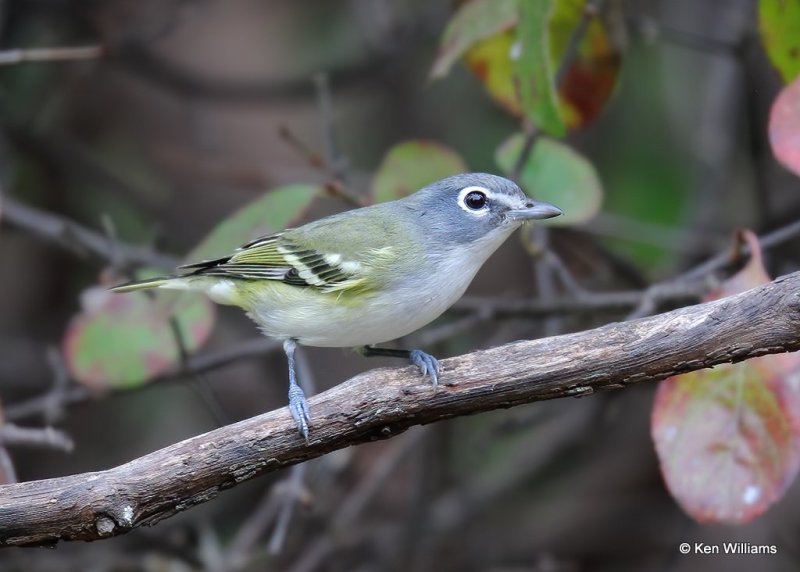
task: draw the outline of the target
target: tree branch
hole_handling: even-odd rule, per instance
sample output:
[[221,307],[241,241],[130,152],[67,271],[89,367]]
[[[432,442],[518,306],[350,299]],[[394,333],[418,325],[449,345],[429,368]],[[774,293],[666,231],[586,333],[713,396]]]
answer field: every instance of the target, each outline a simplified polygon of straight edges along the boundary
[[443,385],[436,392],[410,367],[366,372],[311,399],[313,418],[310,443],[303,442],[286,407],[185,440],[106,471],[0,486],[0,545],[50,545],[60,540],[91,540],[123,534],[137,527],[152,524],[214,497],[222,490],[259,475],[362,442],[391,437],[413,425],[429,423],[452,417],[560,397],[589,395],[596,391],[622,388],[633,383],[654,380],[723,363],[800,349],[800,271],[739,295],[625,323],[613,323],[593,330],[532,341],[521,341],[443,361]]
[[3,196],[2,222],[7,222],[32,234],[79,255],[92,255],[104,261],[112,261],[117,254],[127,263],[142,265],[152,265],[162,268],[173,269],[181,262],[178,258],[157,252],[145,247],[113,242],[107,237],[68,218],[31,207],[17,201],[8,196]]
[[[144,46],[136,43],[129,43],[110,48],[109,61],[124,70],[178,95],[227,104],[247,105],[271,103],[275,101],[290,100],[314,95],[314,86],[307,76],[271,80],[267,79],[233,81],[196,73],[175,63]],[[392,62],[397,59],[397,51],[389,53],[370,54],[362,60],[328,71],[340,85],[358,86],[386,76],[393,70]]]
[[30,62],[51,62],[96,59],[103,57],[105,53],[103,46],[93,45],[88,46],[37,48],[25,48],[4,50],[0,51],[0,65],[9,65]]

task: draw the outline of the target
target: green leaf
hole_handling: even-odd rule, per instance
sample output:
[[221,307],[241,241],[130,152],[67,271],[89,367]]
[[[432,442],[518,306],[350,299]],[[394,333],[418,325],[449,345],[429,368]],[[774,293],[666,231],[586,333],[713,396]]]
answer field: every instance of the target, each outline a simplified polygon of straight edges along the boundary
[[[800,365],[798,353],[764,356],[736,364],[727,364],[670,378],[660,384],[653,409],[651,430],[665,481],[671,493],[687,513],[700,522],[744,523],[753,519],[782,497],[800,469],[800,395],[795,387]],[[761,259],[760,247],[754,233],[748,232],[743,235],[751,247],[751,259],[743,269],[705,299],[716,299],[740,292],[769,281]]]
[[516,34],[514,30],[510,30],[477,42],[465,53],[465,62],[467,66],[479,79],[490,96],[495,102],[515,116],[520,116],[524,114],[513,79],[514,75],[512,61],[510,55],[515,44]]
[[[554,225],[570,225],[584,222],[592,217],[599,211],[603,196],[602,186],[594,167],[588,160],[564,143],[540,137],[535,143],[531,153],[520,174],[520,183],[523,189],[531,197],[556,204],[564,211],[564,215],[548,221]],[[510,174],[523,148],[524,138],[523,134],[515,134],[500,146],[496,153],[496,161],[504,173]]]
[[514,115],[528,117],[545,131],[557,136],[562,135],[568,126],[572,129],[585,125],[600,114],[615,88],[621,63],[624,22],[618,4],[608,5],[601,15],[590,19],[577,50],[565,72],[560,86],[555,86],[555,77],[573,36],[584,16],[587,0],[551,0],[544,2],[526,0],[519,5],[526,17],[521,25],[519,16],[513,20],[513,29],[503,29],[470,45],[464,55],[466,65],[479,79],[493,100]]
[[[123,389],[136,387],[173,368],[179,363],[181,345],[189,354],[202,346],[210,334],[214,318],[214,306],[204,295],[191,293],[172,293],[154,297],[144,293],[116,294],[109,291],[103,286],[95,286],[85,291],[82,298],[84,309],[70,321],[63,340],[63,351],[69,371],[76,380],[95,389]],[[176,320],[180,334],[180,346],[170,323],[172,317]]]
[[381,202],[398,199],[408,195],[431,183],[448,176],[466,171],[467,167],[463,159],[454,151],[440,143],[424,140],[410,140],[393,146],[386,154],[375,175],[372,186],[372,195],[375,202]]
[[295,184],[273,190],[244,206],[218,224],[212,231],[187,257],[187,261],[192,262],[215,259],[229,254],[236,248],[247,242],[262,236],[282,230],[290,226],[300,219],[314,199],[323,193],[323,188],[317,185]]
[[800,0],[759,0],[759,25],[763,43],[768,56],[771,62],[778,70],[785,83],[789,83],[800,75]]
[[566,126],[561,116],[555,83],[555,74],[550,53],[549,20],[553,6],[551,0],[520,0],[520,19],[517,29],[517,43],[512,49],[511,58],[522,107],[527,118],[544,132],[556,137],[563,137],[566,132]]
[[472,46],[479,41],[499,33],[512,27],[516,24],[518,16],[517,10],[518,0],[472,0],[463,4],[449,22],[442,36],[438,52],[430,73],[432,79],[440,78],[447,74],[455,61],[460,57]]
[[769,123],[769,137],[772,150],[779,162],[800,177],[800,75],[793,82],[781,90],[771,108]]

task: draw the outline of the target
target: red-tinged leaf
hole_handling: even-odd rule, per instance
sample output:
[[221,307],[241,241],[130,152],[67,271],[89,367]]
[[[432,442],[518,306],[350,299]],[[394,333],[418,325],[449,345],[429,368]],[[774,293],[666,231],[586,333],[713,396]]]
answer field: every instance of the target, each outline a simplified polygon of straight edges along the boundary
[[764,267],[760,243],[757,236],[751,230],[742,230],[737,233],[736,242],[740,243],[746,243],[750,250],[750,257],[746,265],[738,272],[729,278],[719,287],[708,293],[703,300],[710,301],[741,293],[753,288],[771,282],[770,278]]
[[769,123],[769,137],[772,149],[776,158],[788,169],[800,177],[800,75],[793,82],[781,90],[771,108]]
[[518,0],[470,0],[462,5],[451,19],[442,36],[438,52],[430,73],[431,78],[435,79],[445,76],[449,71],[453,63],[467,51],[475,43],[509,29],[517,23],[517,10]]
[[[520,174],[520,183],[524,191],[531,197],[558,205],[565,212],[562,216],[552,219],[547,223],[557,225],[572,225],[584,222],[594,216],[599,210],[602,203],[603,193],[602,185],[592,163],[566,144],[546,138],[539,138],[534,145],[533,149]],[[503,143],[496,151],[496,161],[504,173],[510,174],[523,149],[524,139],[523,134],[515,134]]]
[[686,512],[700,522],[743,523],[755,518],[780,498],[796,476],[800,463],[800,452],[795,404],[800,398],[793,386],[769,373],[773,370],[772,355],[733,365],[725,365],[667,379],[658,387],[651,428],[663,474],[669,490]]
[[789,83],[800,75],[800,0],[759,0],[759,26],[763,43],[768,56],[773,65],[778,69],[785,83]]
[[611,3],[602,15],[591,19],[570,66],[566,70],[559,90],[554,89],[555,76],[567,50],[574,31],[580,24],[586,8],[586,0],[526,0],[519,5],[522,17],[517,19],[513,30],[502,32],[474,43],[465,54],[465,61],[469,69],[480,79],[490,96],[501,106],[516,116],[526,116],[546,132],[558,136],[563,135],[565,123],[570,129],[583,126],[599,115],[615,88],[620,67],[624,25],[618,3]]
[[513,71],[511,54],[516,41],[516,32],[512,30],[501,33],[476,43],[465,54],[465,62],[467,66],[479,79],[490,96],[495,102],[512,114],[520,117],[524,114],[516,88],[513,81]]
[[[133,388],[178,365],[181,347],[190,353],[202,346],[208,338],[213,324],[214,306],[204,295],[189,293],[170,293],[154,297],[142,292],[115,295],[103,286],[95,286],[85,291],[82,297],[83,310],[71,320],[63,339],[63,351],[69,371],[77,381],[97,390]],[[176,338],[170,320],[174,317],[180,331],[180,343]]]
[[234,249],[245,243],[261,236],[280,231],[292,225],[301,218],[315,198],[323,194],[324,189],[317,185],[295,184],[272,190],[259,198],[244,206],[218,224],[212,231],[185,259],[190,262],[214,259],[230,254]]
[[520,0],[516,44],[511,54],[515,85],[518,89],[522,108],[527,118],[544,132],[555,137],[562,137],[566,132],[566,127],[560,111],[555,83],[556,70],[551,56],[550,21],[553,9],[554,0]]
[[[653,410],[651,430],[665,480],[670,491],[687,513],[700,522],[742,523],[753,519],[781,498],[800,470],[800,384],[796,381],[800,370],[800,359],[797,354],[765,356],[737,364],[728,364],[667,379],[659,386]],[[738,293],[770,281],[763,267],[758,239],[749,231],[741,235],[750,245],[752,254],[748,265],[707,298],[714,299]]]
[[[614,91],[621,66],[621,47],[624,42],[623,37],[624,24],[619,3],[609,3],[601,17],[594,17],[589,22],[576,54],[566,71],[559,89],[562,117],[571,129],[585,125],[597,117]],[[549,25],[550,53],[553,70],[558,68],[570,43],[574,31],[578,27],[586,9],[586,0],[556,0]]]
[[464,161],[456,152],[441,144],[425,140],[411,140],[393,146],[386,154],[374,177],[372,185],[372,196],[375,203],[398,199],[408,195],[431,183],[448,176],[467,171],[467,167]]

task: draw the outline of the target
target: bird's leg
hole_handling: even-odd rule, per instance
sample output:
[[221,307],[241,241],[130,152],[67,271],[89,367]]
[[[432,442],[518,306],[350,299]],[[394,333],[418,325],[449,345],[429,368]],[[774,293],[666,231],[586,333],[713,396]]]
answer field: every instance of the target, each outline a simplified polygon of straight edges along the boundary
[[287,357],[289,377],[289,390],[288,394],[290,411],[297,424],[298,430],[308,442],[308,437],[310,418],[308,404],[303,390],[297,382],[295,362],[295,357],[296,341],[292,339],[288,339],[283,342],[283,348]]
[[381,348],[369,345],[366,345],[360,348],[360,352],[363,356],[368,357],[382,356],[387,357],[397,357],[409,360],[411,364],[417,366],[424,376],[430,376],[432,383],[435,388],[438,384],[438,379],[441,368],[437,359],[431,355],[419,350],[410,350],[386,348]]

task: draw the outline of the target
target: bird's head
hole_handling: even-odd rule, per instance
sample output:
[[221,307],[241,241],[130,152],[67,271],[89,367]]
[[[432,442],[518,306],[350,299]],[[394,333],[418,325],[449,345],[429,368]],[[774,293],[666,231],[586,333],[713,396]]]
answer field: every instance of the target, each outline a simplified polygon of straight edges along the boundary
[[431,184],[405,199],[407,206],[417,214],[419,223],[423,228],[441,240],[459,244],[476,242],[484,238],[505,237],[526,221],[546,219],[562,215],[562,210],[551,204],[531,199],[514,182],[499,176],[483,173],[467,173],[448,177]]

